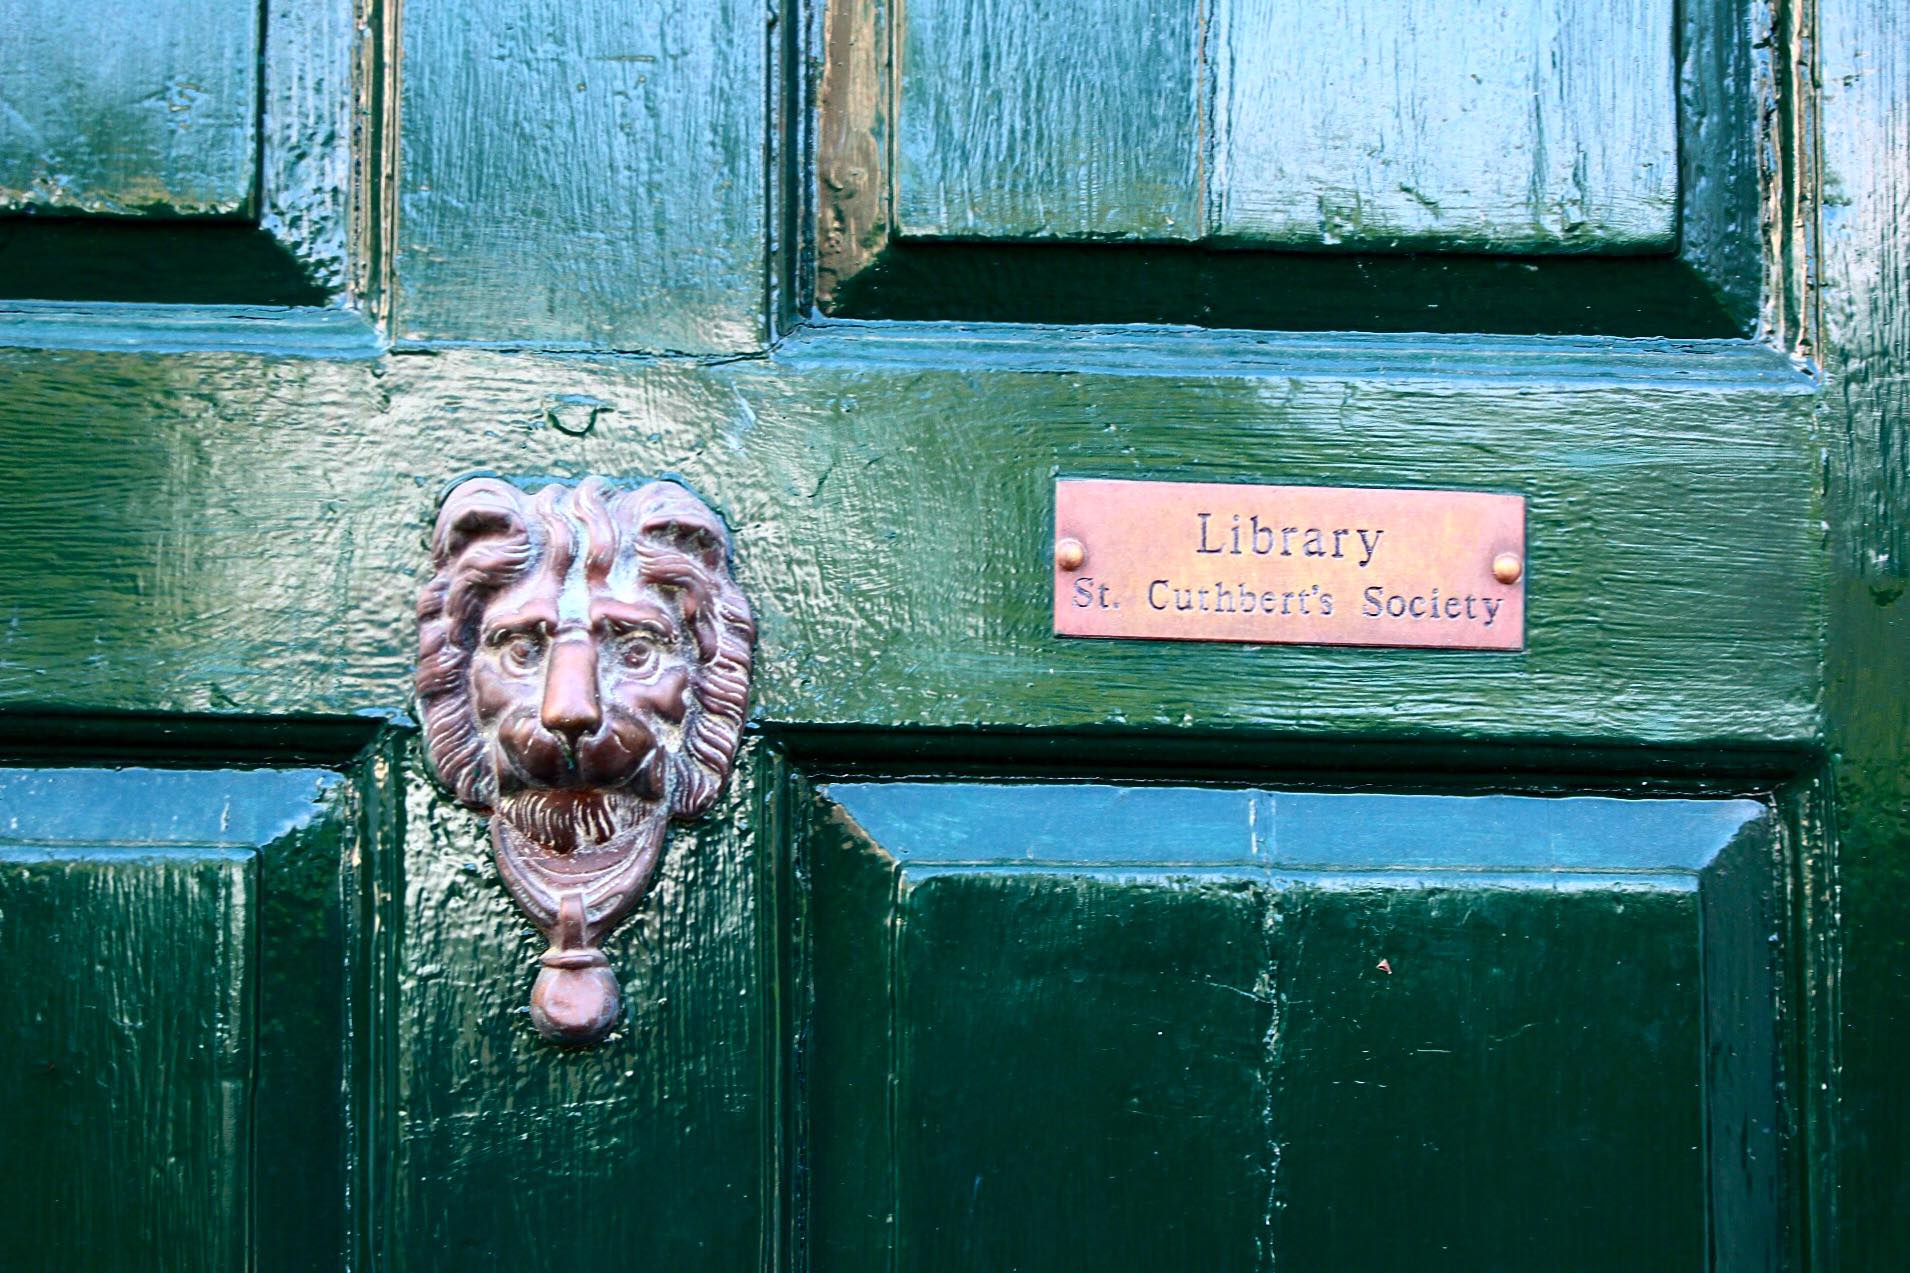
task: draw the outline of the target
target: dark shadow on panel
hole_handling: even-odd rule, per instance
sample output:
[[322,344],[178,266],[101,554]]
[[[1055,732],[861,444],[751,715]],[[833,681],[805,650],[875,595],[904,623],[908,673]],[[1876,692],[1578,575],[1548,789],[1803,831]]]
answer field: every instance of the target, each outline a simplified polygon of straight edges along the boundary
[[1017,244],[916,241],[891,243],[866,269],[843,283],[827,308],[833,317],[1047,323],[1149,323],[1271,330],[1588,335],[1628,337],[1731,338],[1748,334],[1694,268],[1678,257],[1417,255],[1366,255],[1214,250],[1189,246],[1124,244]]
[[136,222],[105,218],[19,218],[0,220],[0,299],[187,304],[325,305],[333,297],[310,277],[296,257],[268,233],[253,224],[206,222]]

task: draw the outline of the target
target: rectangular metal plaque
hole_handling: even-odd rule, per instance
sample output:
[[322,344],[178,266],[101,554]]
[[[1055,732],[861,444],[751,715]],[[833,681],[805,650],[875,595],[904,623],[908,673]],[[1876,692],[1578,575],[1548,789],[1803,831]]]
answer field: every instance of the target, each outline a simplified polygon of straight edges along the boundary
[[1524,498],[1479,492],[1078,479],[1062,479],[1056,485],[1054,631],[1063,636],[1137,639],[1509,650],[1524,648]]

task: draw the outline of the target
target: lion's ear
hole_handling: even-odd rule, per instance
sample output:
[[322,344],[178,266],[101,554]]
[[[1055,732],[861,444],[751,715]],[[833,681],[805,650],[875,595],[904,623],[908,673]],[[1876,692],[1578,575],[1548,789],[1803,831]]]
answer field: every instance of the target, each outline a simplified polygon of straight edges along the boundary
[[478,478],[465,481],[452,490],[439,510],[433,537],[433,558],[440,569],[477,540],[497,535],[518,533],[524,525],[524,497],[517,489],[497,479]]
[[711,510],[689,491],[673,482],[657,481],[648,484],[631,496],[641,511],[638,531],[646,539],[665,544],[695,561],[707,571],[721,571],[727,568],[729,546],[726,532]]

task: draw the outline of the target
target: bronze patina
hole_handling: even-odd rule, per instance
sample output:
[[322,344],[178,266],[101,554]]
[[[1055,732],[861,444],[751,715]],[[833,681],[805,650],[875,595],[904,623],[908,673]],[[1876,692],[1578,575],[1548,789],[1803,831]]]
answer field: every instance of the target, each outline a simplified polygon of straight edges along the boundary
[[419,601],[420,653],[416,682],[429,754],[437,773],[465,806],[489,815],[496,862],[509,892],[551,942],[531,993],[531,1019],[545,1038],[576,1045],[601,1039],[621,1015],[619,986],[599,945],[644,898],[655,879],[671,822],[695,819],[712,806],[730,771],[744,718],[754,629],[750,608],[728,570],[728,535],[716,514],[685,488],[662,480],[623,490],[596,479],[529,492],[488,477],[459,484],[440,509],[433,541],[434,574]]
[[1054,633],[1074,637],[1506,650],[1524,648],[1525,506],[1521,496],[1485,492],[1086,479],[1062,479],[1055,484]]

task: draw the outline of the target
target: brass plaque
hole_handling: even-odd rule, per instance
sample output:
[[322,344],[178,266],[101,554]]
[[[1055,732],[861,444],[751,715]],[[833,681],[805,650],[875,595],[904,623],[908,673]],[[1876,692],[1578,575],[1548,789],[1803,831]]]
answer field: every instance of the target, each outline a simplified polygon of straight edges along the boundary
[[1061,479],[1056,484],[1054,631],[1063,636],[1136,639],[1506,650],[1521,650],[1524,642],[1524,498],[1479,492],[1080,479]]

